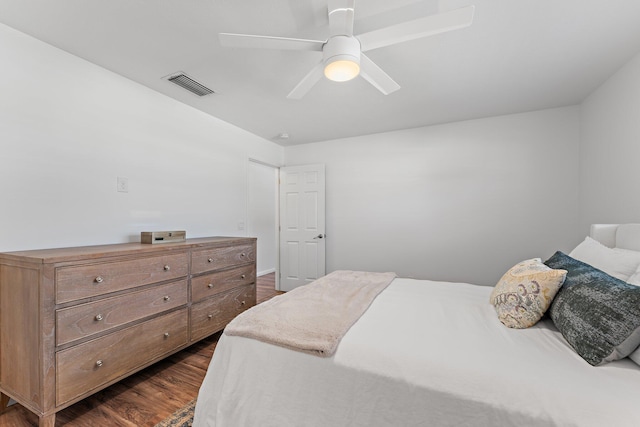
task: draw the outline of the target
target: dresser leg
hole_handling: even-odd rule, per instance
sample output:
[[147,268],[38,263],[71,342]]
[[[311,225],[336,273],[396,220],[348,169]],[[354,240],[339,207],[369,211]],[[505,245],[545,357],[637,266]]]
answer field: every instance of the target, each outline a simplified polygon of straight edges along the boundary
[[38,427],[55,427],[55,416],[56,418],[55,412],[54,414],[43,416],[40,417]]
[[8,407],[10,399],[11,398],[3,393],[0,393],[0,413],[5,411]]

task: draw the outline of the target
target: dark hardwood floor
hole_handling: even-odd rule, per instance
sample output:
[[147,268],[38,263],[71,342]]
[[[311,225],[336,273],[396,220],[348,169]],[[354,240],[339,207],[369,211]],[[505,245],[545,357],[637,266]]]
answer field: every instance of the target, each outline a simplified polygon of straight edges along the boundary
[[[103,426],[116,427],[120,426],[139,427],[153,426],[164,419],[196,397],[219,338],[221,333],[217,333],[73,405],[59,412],[56,417],[56,426],[85,427]],[[28,427],[37,426],[37,417],[18,404],[9,407],[4,413],[0,414],[0,427]],[[257,302],[261,303],[282,292],[275,291],[275,272],[258,278],[257,283]]]

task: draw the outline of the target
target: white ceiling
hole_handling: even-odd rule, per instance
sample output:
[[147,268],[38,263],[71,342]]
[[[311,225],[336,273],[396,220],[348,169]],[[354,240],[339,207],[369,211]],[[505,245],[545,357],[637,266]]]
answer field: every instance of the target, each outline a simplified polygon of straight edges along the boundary
[[[5,24],[283,146],[456,121],[577,104],[640,50],[640,0],[356,0],[354,34],[472,4],[477,7],[472,27],[367,52],[368,56],[400,84],[401,89],[385,97],[360,77],[342,84],[323,79],[301,100],[290,100],[285,97],[319,60],[312,52],[222,48],[217,37],[219,31],[314,39],[327,39],[327,0],[0,0],[0,21]],[[217,92],[200,98],[161,78],[181,70]],[[280,133],[289,133],[289,139],[277,139]]]

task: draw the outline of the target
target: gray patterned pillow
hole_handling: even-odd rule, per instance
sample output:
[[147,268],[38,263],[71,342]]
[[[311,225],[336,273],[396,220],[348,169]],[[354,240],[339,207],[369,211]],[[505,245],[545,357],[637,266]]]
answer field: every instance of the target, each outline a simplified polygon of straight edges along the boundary
[[564,284],[556,296],[549,310],[551,318],[564,337],[582,358],[592,365],[596,366],[626,357],[640,345],[640,287],[631,285],[613,277],[587,264],[574,259],[561,252],[556,252],[545,264],[554,269],[564,269],[568,271]]

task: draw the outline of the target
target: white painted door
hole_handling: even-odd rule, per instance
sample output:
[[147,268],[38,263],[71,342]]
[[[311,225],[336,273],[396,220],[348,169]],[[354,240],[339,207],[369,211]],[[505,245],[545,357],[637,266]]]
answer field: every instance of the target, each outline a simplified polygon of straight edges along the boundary
[[325,171],[323,164],[285,167],[280,168],[280,290],[287,291],[309,283],[316,279],[325,275]]

